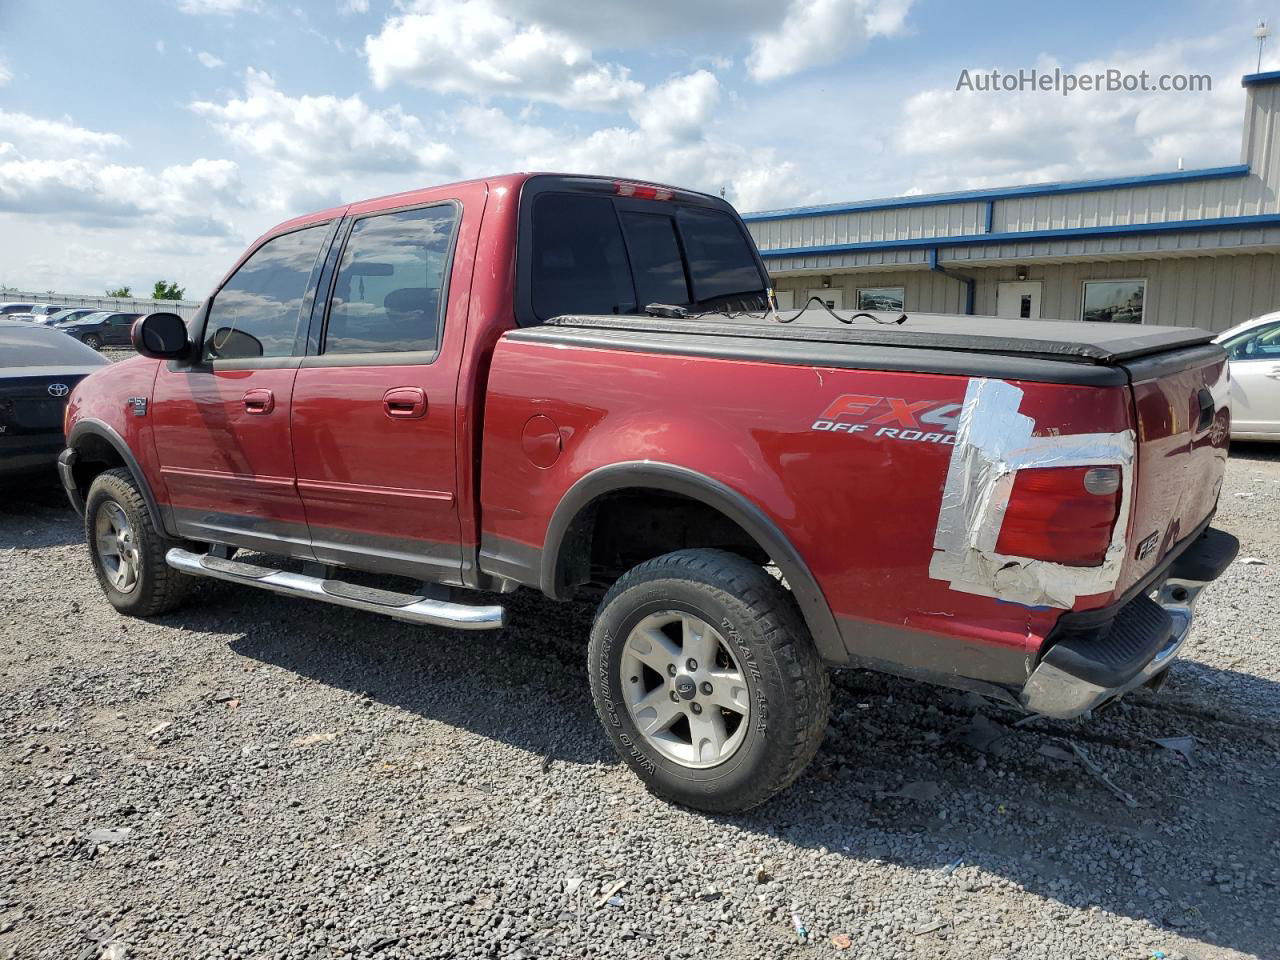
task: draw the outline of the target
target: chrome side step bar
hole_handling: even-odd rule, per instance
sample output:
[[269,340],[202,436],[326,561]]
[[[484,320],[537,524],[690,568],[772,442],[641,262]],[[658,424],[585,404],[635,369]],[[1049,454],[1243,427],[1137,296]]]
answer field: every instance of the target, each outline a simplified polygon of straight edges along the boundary
[[213,578],[269,590],[277,593],[321,601],[355,609],[382,614],[407,622],[469,630],[499,629],[506,625],[506,609],[496,605],[482,606],[461,604],[415,595],[387,591],[224,559],[172,547],[165,556],[169,566],[185,574]]

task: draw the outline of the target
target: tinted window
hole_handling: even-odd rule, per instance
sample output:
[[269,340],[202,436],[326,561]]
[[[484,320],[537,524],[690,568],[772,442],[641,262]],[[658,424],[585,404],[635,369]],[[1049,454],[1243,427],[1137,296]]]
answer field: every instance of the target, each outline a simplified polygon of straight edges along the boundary
[[726,214],[686,207],[680,211],[680,223],[696,301],[703,302],[726,296],[758,293],[764,290],[765,284],[748,243],[736,221]]
[[274,238],[263,245],[243,264],[214,297],[206,324],[203,354],[206,359],[231,359],[290,356],[293,352],[302,302],[312,268],[328,228],[328,224],[320,224]]
[[438,349],[450,244],[457,217],[457,208],[451,204],[367,217],[356,221],[346,244],[333,293],[324,346],[325,354],[353,354],[434,350]]
[[533,210],[532,265],[532,302],[536,318],[543,320],[570,313],[608,314],[636,312],[636,299],[622,237],[611,199],[605,197],[565,194],[543,194],[536,199]]
[[669,216],[629,211],[620,214],[623,221],[637,289],[637,303],[642,308],[651,303],[686,304],[690,301],[679,244],[673,219]]
[[96,351],[63,332],[37,325],[26,327],[0,326],[0,369],[18,367],[104,365],[110,363]]

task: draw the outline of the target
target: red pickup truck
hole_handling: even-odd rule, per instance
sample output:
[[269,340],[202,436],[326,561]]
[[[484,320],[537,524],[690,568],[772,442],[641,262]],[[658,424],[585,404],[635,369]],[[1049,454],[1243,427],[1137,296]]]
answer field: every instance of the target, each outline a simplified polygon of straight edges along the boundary
[[504,625],[501,595],[525,586],[557,599],[600,598],[586,654],[599,719],[618,753],[657,794],[709,811],[745,810],[791,783],[815,753],[827,724],[830,667],[871,668],[967,690],[1049,717],[1080,717],[1141,685],[1157,685],[1186,637],[1197,593],[1234,559],[1235,538],[1211,528],[1229,444],[1228,374],[1222,350],[1198,329],[809,310],[783,317],[773,310],[769,276],[741,221],[723,200],[670,187],[579,176],[513,175],[425,189],[324,211],[279,225],[254,243],[187,326],[173,314],[149,314],[133,328],[139,356],[93,374],[75,387],[68,406],[60,477],[85,523],[93,566],[109,601],[122,612],[153,617],[176,606],[195,577],[211,577],[429,624],[480,630]]

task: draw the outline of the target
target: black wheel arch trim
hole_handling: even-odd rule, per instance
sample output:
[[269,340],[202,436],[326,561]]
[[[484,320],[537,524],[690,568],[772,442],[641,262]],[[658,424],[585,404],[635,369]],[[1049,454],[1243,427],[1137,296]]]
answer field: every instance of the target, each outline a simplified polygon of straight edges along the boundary
[[597,468],[576,481],[565,493],[553,513],[541,553],[540,588],[549,598],[565,599],[565,593],[560,574],[563,549],[567,537],[575,522],[598,498],[615,491],[652,489],[682,495],[719,511],[749,534],[769,555],[787,581],[821,656],[829,662],[840,663],[848,657],[833,613],[808,566],[786,536],[758,505],[725,483],[685,467],[654,461],[629,461]]
[[140,465],[125,441],[118,432],[105,422],[91,418],[84,418],[76,422],[67,437],[67,449],[77,450],[77,443],[87,436],[95,436],[109,444],[122,459],[137,483],[147,508],[151,521],[156,528],[173,535],[172,524],[167,522],[168,518],[166,511],[162,510]]

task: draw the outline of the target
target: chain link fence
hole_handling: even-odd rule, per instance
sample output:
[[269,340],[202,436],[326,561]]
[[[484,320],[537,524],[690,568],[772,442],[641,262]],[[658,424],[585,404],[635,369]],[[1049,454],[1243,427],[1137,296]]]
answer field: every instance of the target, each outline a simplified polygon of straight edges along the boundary
[[176,313],[189,320],[200,308],[202,301],[186,300],[157,300],[149,298],[94,296],[48,292],[39,293],[7,289],[0,290],[0,302],[26,302],[61,305],[68,307],[93,307],[97,309],[142,314],[163,311]]

